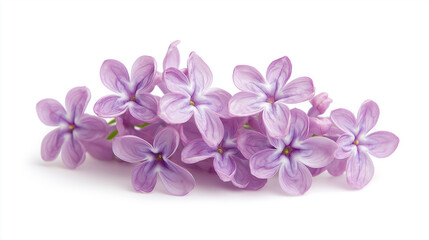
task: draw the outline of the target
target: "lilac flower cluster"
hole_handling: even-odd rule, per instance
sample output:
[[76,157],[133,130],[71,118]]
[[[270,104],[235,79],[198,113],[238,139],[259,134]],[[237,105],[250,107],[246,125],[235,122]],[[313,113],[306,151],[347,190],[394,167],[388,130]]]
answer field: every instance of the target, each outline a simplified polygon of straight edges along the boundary
[[[87,152],[97,159],[116,159],[135,164],[131,176],[133,188],[141,192],[152,192],[159,178],[168,192],[174,195],[185,195],[193,189],[196,183],[188,168],[195,165],[195,171],[199,170],[215,172],[222,181],[231,183],[239,189],[257,190],[263,187],[269,178],[278,177],[281,188],[289,195],[303,195],[311,186],[313,177],[325,171],[334,176],[339,176],[345,172],[347,181],[351,187],[359,189],[367,185],[374,175],[374,167],[369,154],[380,159],[391,155],[398,146],[399,138],[391,132],[384,131],[370,132],[377,122],[379,115],[379,109],[376,103],[370,100],[363,102],[356,117],[348,109],[334,109],[328,117],[322,117],[332,102],[327,93],[315,94],[314,82],[308,77],[300,77],[289,81],[293,67],[288,57],[279,58],[269,65],[265,77],[254,67],[243,65],[236,66],[233,72],[233,83],[242,91],[232,96],[224,90],[212,87],[213,76],[209,66],[193,51],[189,56],[186,68],[180,69],[180,56],[177,47],[179,41],[175,41],[169,47],[163,62],[163,72],[158,72],[155,59],[149,56],[141,56],[134,63],[129,74],[127,68],[119,61],[107,60],[102,64],[100,72],[101,82],[114,93],[98,100],[93,108],[96,116],[86,115],[85,110],[90,99],[90,90],[85,87],[72,88],[67,94],[64,107],[55,99],[44,99],[37,103],[37,114],[45,125],[58,127],[45,136],[42,142],[41,156],[44,161],[52,161],[60,154],[65,165],[72,170],[83,163]],[[297,108],[290,109],[287,105],[309,101],[312,106],[307,113]],[[165,95],[161,97],[150,94],[157,85]],[[113,118],[108,122],[102,118]]]

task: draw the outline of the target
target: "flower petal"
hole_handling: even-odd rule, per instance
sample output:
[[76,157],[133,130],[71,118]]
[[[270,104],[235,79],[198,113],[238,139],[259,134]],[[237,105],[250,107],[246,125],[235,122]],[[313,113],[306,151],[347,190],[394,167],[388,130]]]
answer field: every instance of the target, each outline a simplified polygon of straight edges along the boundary
[[353,142],[355,141],[355,137],[353,135],[347,134],[343,134],[338,138],[336,142],[337,142],[338,148],[334,155],[335,158],[344,159],[350,157],[350,156],[352,153],[354,147]]
[[271,145],[270,145],[266,136],[258,132],[251,130],[241,131],[237,138],[237,147],[246,159],[250,159],[255,153],[265,149],[267,149],[271,148]]
[[197,107],[196,111],[194,111],[194,116],[196,125],[201,134],[205,142],[210,146],[216,146],[222,141],[224,134],[224,128],[222,123],[218,115],[209,109],[199,108]]
[[264,85],[266,85],[267,84],[265,80],[261,74],[258,70],[251,66],[245,65],[239,65],[234,68],[233,75],[233,80],[236,87],[243,91],[257,93],[262,91],[263,93]]
[[282,88],[286,83],[290,77],[292,69],[292,66],[290,61],[288,57],[285,56],[283,57],[273,61],[269,66],[267,70],[267,74],[266,76],[267,82],[271,84],[272,85],[276,85],[278,89]]
[[348,184],[357,189],[361,189],[369,183],[372,178],[374,174],[374,167],[372,161],[367,153],[358,149],[358,151],[355,151],[353,155],[352,154],[347,163],[346,171],[346,175]]
[[232,115],[239,116],[247,116],[254,115],[262,111],[267,104],[262,96],[253,93],[245,92],[240,92],[231,97],[231,98],[228,105],[229,109],[229,111]]
[[188,60],[188,74],[190,81],[190,82],[195,84],[195,91],[198,93],[204,92],[204,90],[209,89],[212,83],[213,76],[211,71],[207,64],[194,52],[192,52],[189,57]]
[[102,139],[100,139],[100,140],[88,142],[82,141],[82,143],[89,154],[93,157],[99,160],[111,160],[115,159],[115,156],[112,150],[112,140]]
[[329,130],[331,130],[332,125],[333,125],[331,120],[330,118],[314,117],[309,117],[309,136],[311,136],[314,134],[319,135],[323,135],[328,134]]
[[66,96],[65,105],[67,112],[72,115],[70,116],[73,120],[77,119],[84,113],[91,96],[89,89],[86,87],[75,87],[68,92]]
[[44,99],[40,101],[36,104],[36,109],[38,116],[42,123],[49,126],[58,126],[61,122],[65,121],[66,112],[64,108],[57,100],[51,99]]
[[347,159],[339,159],[335,158],[327,167],[328,172],[333,176],[339,176],[343,174],[345,172],[347,163]]
[[303,140],[307,138],[309,129],[309,120],[307,114],[303,111],[299,109],[295,108],[290,111],[291,117],[291,121],[290,119],[291,124],[288,136],[294,139],[301,139]]
[[62,130],[59,128],[53,130],[46,135],[42,141],[41,148],[41,156],[43,160],[47,161],[51,161],[55,159],[56,159],[59,154],[64,141],[64,136],[63,138]]
[[296,79],[295,79],[290,82],[285,86],[278,91],[277,94],[278,101],[279,101],[286,104],[291,104],[303,102],[311,99],[314,95],[315,91],[312,79],[311,79],[307,77],[301,77]]
[[225,118],[229,118],[230,114],[228,110],[228,103],[232,96],[226,91],[222,89],[216,88],[212,88],[204,94],[204,98],[200,101],[198,101],[199,104],[203,104],[205,105],[214,112],[218,114],[220,117]]
[[139,162],[146,160],[150,160],[154,159],[154,155],[152,151],[152,146],[146,141],[138,137],[130,135],[114,138],[112,148],[116,156],[120,158],[121,160],[132,163]]
[[180,128],[180,137],[181,139],[183,144],[186,145],[191,141],[195,139],[202,138],[202,137],[197,127],[196,128],[195,120],[194,118],[190,118],[188,121],[180,125],[179,130]]
[[146,93],[142,92],[139,92],[135,97],[136,101],[130,101],[129,110],[130,114],[135,118],[142,121],[149,123],[153,123],[159,119],[157,114],[158,110],[159,101],[159,97]]
[[132,171],[132,184],[135,190],[141,192],[145,192],[147,193],[152,192],[156,184],[157,180],[157,162],[155,161],[144,161],[144,162],[134,167]]
[[120,62],[116,60],[109,59],[104,61],[101,67],[100,71],[100,75],[102,83],[109,89],[114,92],[119,93],[123,93],[128,92],[128,87],[130,80],[129,76],[128,71],[124,65]]
[[299,144],[299,150],[291,151],[291,158],[296,161],[300,162],[310,167],[315,168],[320,168],[324,167],[328,165],[332,162],[334,158],[334,154],[338,147],[336,143],[330,139],[323,137],[310,137]]
[[368,148],[370,154],[374,156],[379,158],[383,158],[387,157],[393,153],[396,149],[399,143],[399,138],[394,134],[390,132],[384,131],[379,131],[371,134],[366,137],[366,138],[361,144]]
[[80,140],[87,141],[93,141],[100,138],[104,138],[107,137],[107,131],[108,125],[105,120],[97,117],[86,114],[84,114],[79,120],[76,124],[77,125],[75,131],[74,129],[74,133],[76,133],[76,137]]
[[214,156],[216,151],[216,147],[209,147],[205,141],[203,139],[199,138],[191,141],[186,145],[182,151],[181,155],[182,161],[188,164],[190,164],[198,162]]
[[290,122],[291,114],[289,109],[286,105],[279,103],[270,104],[262,113],[262,117],[264,125],[268,135],[274,138],[283,138],[287,135],[290,126]]
[[168,69],[169,68],[179,68],[180,64],[180,55],[177,46],[180,42],[178,39],[170,44],[166,54],[163,61],[163,69],[164,71]]
[[324,172],[326,169],[326,167],[319,168],[315,168],[309,167],[307,165],[307,167],[310,172],[312,176],[313,177],[317,176]]
[[326,92],[322,92],[315,96],[310,100],[311,105],[312,103],[312,108],[309,110],[308,115],[311,117],[316,117],[324,113],[332,102],[332,99],[329,98],[327,93]]
[[76,168],[84,162],[86,155],[85,157],[85,152],[86,152],[84,147],[78,140],[73,137],[70,137],[65,139],[64,143],[62,146],[61,155],[63,162],[66,166],[67,167],[71,169],[75,169]]
[[230,155],[226,154],[215,154],[214,160],[213,162],[213,166],[220,179],[225,182],[231,181],[232,180],[237,168],[235,161]]
[[239,188],[245,188],[249,185],[250,181],[252,175],[251,175],[249,166],[245,164],[245,160],[239,159],[238,157],[232,156],[231,157],[235,159],[234,160],[236,165],[236,170],[231,181],[233,185]]
[[97,101],[94,106],[94,110],[95,114],[101,117],[107,118],[111,118],[119,116],[123,114],[124,114],[127,109],[126,101],[120,97],[115,95],[110,95],[102,98]]
[[131,70],[131,84],[136,87],[135,88],[138,93],[139,91],[146,92],[151,92],[153,86],[152,82],[154,81],[154,77],[156,73],[156,62],[154,58],[149,56],[140,56],[134,63]]
[[346,109],[337,109],[333,111],[332,110],[330,117],[333,123],[339,128],[345,132],[349,133],[353,135],[356,135],[357,131],[356,121],[355,117],[352,112]]
[[357,122],[360,129],[360,133],[366,134],[367,133],[375,126],[378,120],[379,115],[379,111],[380,111],[378,106],[375,102],[370,100],[366,100],[361,106],[358,113],[357,118]]
[[163,76],[166,86],[171,92],[184,94],[185,93],[190,96],[194,93],[195,86],[183,72],[178,69],[174,68],[170,68],[165,70]]
[[176,150],[179,144],[180,138],[178,132],[172,127],[167,127],[163,129],[155,136],[153,144],[154,150],[154,151],[158,153],[162,153],[163,157],[165,158],[169,158]]
[[280,185],[285,192],[291,195],[301,195],[305,193],[311,186],[312,182],[312,176],[309,170],[301,163],[297,162],[296,169],[292,170],[291,166],[287,164],[283,164],[280,168],[279,173],[279,179]]
[[195,180],[189,171],[182,167],[176,164],[169,160],[167,160],[160,164],[160,169],[159,174],[160,178],[163,183],[166,190],[170,193],[177,196],[182,196],[188,194],[195,186]]
[[277,149],[266,149],[253,154],[249,161],[250,165],[251,173],[258,178],[262,178],[267,179],[273,177],[277,173],[282,161],[285,156],[280,153]]
[[176,93],[166,93],[160,100],[160,111],[159,115],[162,119],[168,123],[173,124],[183,123],[187,121],[192,117],[193,113],[193,107],[190,103],[190,98],[191,97]]

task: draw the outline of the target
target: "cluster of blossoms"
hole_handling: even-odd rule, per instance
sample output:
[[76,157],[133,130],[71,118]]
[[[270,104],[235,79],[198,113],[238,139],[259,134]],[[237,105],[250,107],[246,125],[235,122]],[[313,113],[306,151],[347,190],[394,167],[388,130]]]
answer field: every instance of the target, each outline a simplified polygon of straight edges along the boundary
[[[131,176],[133,188],[141,192],[152,192],[159,177],[167,191],[174,195],[186,195],[195,187],[195,180],[187,168],[194,166],[196,170],[217,174],[222,181],[231,183],[239,189],[257,190],[263,187],[269,178],[278,177],[281,188],[290,195],[303,195],[311,186],[313,177],[327,170],[331,175],[338,176],[345,172],[348,184],[354,188],[360,189],[369,183],[374,174],[374,168],[370,155],[379,158],[387,157],[395,151],[399,142],[398,136],[386,131],[369,132],[377,124],[379,109],[376,103],[370,100],[363,102],[356,116],[347,109],[334,109],[328,117],[322,117],[332,101],[325,92],[316,95],[312,79],[303,76],[289,81],[293,67],[288,57],[283,57],[272,62],[268,67],[265,79],[255,67],[244,65],[236,66],[233,73],[233,83],[242,91],[232,96],[224,90],[211,87],[213,78],[210,68],[194,51],[189,56],[186,68],[180,68],[180,56],[177,47],[179,42],[175,41],[169,47],[163,62],[163,72],[158,72],[155,59],[149,56],[140,56],[133,65],[130,73],[120,61],[106,60],[101,67],[100,74],[102,83],[114,93],[98,100],[93,107],[96,116],[86,115],[85,110],[90,99],[90,90],[85,87],[77,87],[70,90],[65,98],[65,108],[55,99],[42,99],[36,106],[38,116],[44,124],[58,127],[46,135],[42,142],[41,153],[42,159],[48,161],[56,159],[60,153],[66,167],[74,169],[83,163],[87,153],[98,159],[116,159],[135,164]],[[287,105],[309,101],[312,106],[307,113],[297,108],[291,109]],[[151,94],[157,85],[163,93],[162,98]]]

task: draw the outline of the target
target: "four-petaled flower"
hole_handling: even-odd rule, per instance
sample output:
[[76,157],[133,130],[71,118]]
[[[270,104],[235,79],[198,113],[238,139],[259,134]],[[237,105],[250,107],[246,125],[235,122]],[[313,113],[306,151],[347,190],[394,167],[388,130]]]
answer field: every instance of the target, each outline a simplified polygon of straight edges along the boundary
[[290,111],[286,104],[303,102],[312,98],[315,90],[311,79],[307,77],[301,77],[291,81],[290,83],[286,84],[290,77],[292,68],[289,58],[285,56],[272,62],[267,69],[266,79],[264,79],[260,72],[253,67],[245,65],[240,65],[234,68],[233,79],[235,85],[242,91],[234,95],[229,102],[229,110],[232,115],[239,116],[248,116],[255,115],[261,112],[262,120],[268,135],[275,138],[284,138],[287,134],[290,123]]
[[337,143],[339,147],[334,156],[340,159],[348,158],[347,162],[346,171],[347,182],[355,188],[360,189],[369,183],[374,174],[374,167],[371,159],[368,153],[376,157],[381,158],[387,157],[393,153],[399,144],[399,138],[391,132],[383,131],[378,131],[368,135],[369,131],[376,125],[379,115],[379,109],[377,104],[371,100],[367,100],[361,105],[356,119],[353,113],[345,109],[338,109],[331,112],[331,119],[333,123],[345,133],[338,138]]
[[151,56],[141,56],[134,63],[131,70],[131,80],[126,68],[121,62],[114,60],[106,60],[102,65],[100,71],[101,82],[109,89],[120,95],[112,95],[106,96],[98,100],[94,106],[94,111],[98,116],[108,118],[117,117],[123,114],[127,111],[136,119],[146,122],[153,122],[158,119],[157,112],[159,97],[150,94],[154,87],[153,81],[156,70],[156,62]]
[[203,138],[209,146],[217,146],[222,139],[224,131],[223,125],[219,117],[229,118],[227,105],[231,95],[224,90],[216,88],[210,88],[212,81],[212,73],[207,65],[196,53],[192,52],[189,57],[188,62],[188,76],[176,68],[170,68],[164,71],[164,78],[167,88],[171,91],[161,98],[160,103],[160,117],[168,123],[173,124],[186,123],[193,115],[195,123]]
[[167,127],[157,133],[155,137],[152,145],[146,141],[136,136],[129,135],[120,137],[114,140],[113,145],[113,152],[121,159],[127,162],[134,163],[141,162],[139,165],[135,166],[132,172],[132,185],[136,191],[145,192],[150,192],[154,189],[158,175],[169,193],[180,196],[185,195],[191,191],[195,185],[195,181],[193,177],[187,170],[168,159],[175,153],[180,141],[178,132],[173,127]]
[[[70,90],[66,95],[65,104],[66,109],[57,101],[53,99],[43,99],[37,103],[36,108],[39,119],[45,124],[49,126],[60,126],[47,134],[42,141],[41,152],[42,159],[46,161],[52,161],[61,153],[61,157],[65,165],[69,168],[74,169],[84,162],[86,155],[86,151],[85,147],[86,143],[90,143],[106,137],[107,131],[107,123],[102,119],[84,113],[90,98],[90,92],[88,88],[84,87],[77,87]],[[94,144],[87,144],[92,146]]]
[[[308,138],[308,116],[302,110],[294,109],[291,112],[291,126],[285,138],[278,139],[267,137],[271,147],[257,152],[250,157],[250,168],[253,175],[259,178],[271,178],[279,171],[279,181],[283,190],[289,194],[294,195],[299,195],[304,193],[310,188],[312,181],[312,175],[306,166],[314,168],[321,168],[327,166],[333,159],[333,155],[337,148],[337,144],[333,141],[324,137],[312,137]],[[252,131],[254,134],[247,134],[248,139],[243,141],[245,145],[239,148],[243,149],[252,148],[253,144],[246,145],[247,143],[251,143],[253,139],[260,139],[260,133]]]

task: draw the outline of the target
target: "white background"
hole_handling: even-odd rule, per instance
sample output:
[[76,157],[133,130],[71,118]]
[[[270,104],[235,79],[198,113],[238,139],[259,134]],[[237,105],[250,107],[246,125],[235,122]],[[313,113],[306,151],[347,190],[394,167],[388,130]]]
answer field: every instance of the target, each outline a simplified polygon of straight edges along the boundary
[[[266,239],[291,239],[304,238],[325,239],[428,239],[429,199],[428,195],[429,143],[428,139],[429,23],[429,4],[422,2],[376,2],[372,1],[342,2],[284,2],[220,1],[214,2],[116,1],[2,1],[0,7],[1,104],[0,239]],[[103,60],[110,58],[121,60],[129,69],[137,56],[154,55],[161,71],[163,58],[169,43],[177,39],[183,41],[179,46],[183,68],[190,52],[195,51],[208,63],[214,75],[214,85],[234,93],[238,91],[232,83],[232,69],[239,64],[253,65],[263,73],[271,61],[285,55],[289,56],[293,65],[292,78],[306,75],[313,79],[318,93],[326,90],[334,101],[330,110],[341,107],[347,108],[356,113],[363,100],[372,99],[380,105],[381,113],[376,130],[388,130],[398,135],[401,141],[395,153],[387,159],[373,159],[376,171],[373,179],[367,187],[358,191],[349,189],[343,176],[335,178],[325,174],[314,178],[312,187],[304,196],[292,197],[284,195],[275,177],[259,192],[238,191],[212,176],[207,180],[196,174],[197,187],[186,197],[169,196],[160,183],[150,195],[133,192],[130,180],[131,166],[123,163],[97,161],[88,156],[85,163],[76,170],[67,170],[59,159],[53,162],[43,162],[40,157],[40,143],[45,134],[53,129],[39,122],[35,109],[36,102],[44,98],[55,98],[63,102],[69,88],[85,85],[91,89],[92,97],[87,112],[92,113],[94,101],[111,92],[99,80],[99,69]],[[300,105],[307,111],[309,103]]]

